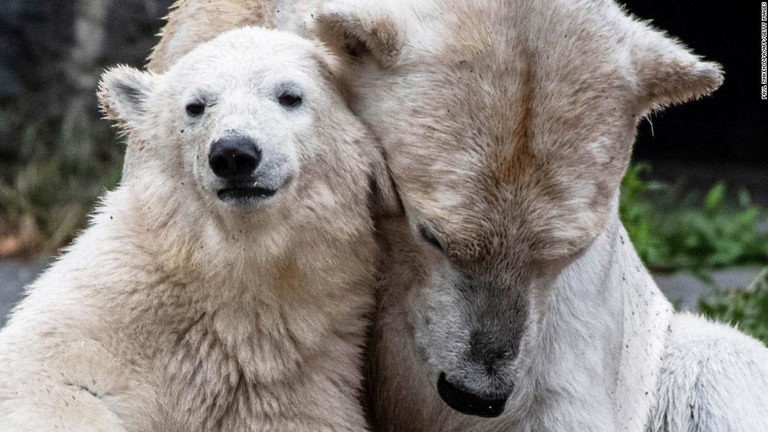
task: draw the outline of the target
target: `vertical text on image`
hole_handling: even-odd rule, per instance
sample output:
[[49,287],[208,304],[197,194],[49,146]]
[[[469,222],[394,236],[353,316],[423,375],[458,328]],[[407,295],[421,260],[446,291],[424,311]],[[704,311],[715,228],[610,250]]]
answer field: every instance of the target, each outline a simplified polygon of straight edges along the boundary
[[768,2],[761,2],[761,59],[760,63],[761,67],[761,100],[768,100]]

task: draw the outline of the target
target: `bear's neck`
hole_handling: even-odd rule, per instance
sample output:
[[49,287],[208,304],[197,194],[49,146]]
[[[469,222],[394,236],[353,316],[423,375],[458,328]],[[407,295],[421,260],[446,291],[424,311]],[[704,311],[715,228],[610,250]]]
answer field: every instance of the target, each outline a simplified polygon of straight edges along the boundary
[[[567,268],[555,283],[550,299],[538,350],[532,354],[534,359],[530,376],[541,393],[536,399],[540,402],[533,410],[541,413],[540,419],[552,415],[561,415],[576,420],[581,416],[584,426],[601,422],[594,431],[615,423],[615,430],[642,430],[654,400],[657,377],[667,329],[673,309],[656,285],[637,255],[616,212],[605,230],[583,256]],[[579,394],[585,406],[573,401]],[[546,394],[566,396],[559,398],[542,397]],[[590,410],[578,409],[590,405]]]
[[[327,232],[299,229],[288,224],[276,224],[269,237],[255,231],[240,238],[220,235],[221,222],[190,207],[196,202],[182,194],[150,194],[146,184],[124,184],[107,196],[90,229],[84,234],[97,249],[86,252],[103,263],[130,264],[132,286],[113,284],[108,295],[127,309],[142,312],[124,324],[136,332],[136,337],[158,365],[188,365],[210,361],[211,352],[200,352],[201,345],[216,353],[215,358],[228,359],[249,383],[285,382],[303,374],[308,364],[336,355],[332,363],[342,365],[356,358],[363,340],[367,314],[373,306],[374,243],[372,239],[334,243]],[[185,388],[184,371],[167,370],[167,378],[179,394],[194,394],[199,388]],[[142,334],[144,326],[140,321],[150,315],[162,334]],[[204,377],[213,380],[222,378],[215,374]]]
[[[182,277],[189,283],[205,284],[222,288],[216,291],[238,291],[242,285],[249,285],[253,288],[254,281],[260,281],[263,288],[278,283],[281,263],[295,261],[303,240],[309,240],[297,235],[290,227],[288,215],[265,216],[261,219],[254,218],[225,220],[203,203],[194,189],[186,187],[170,188],[166,186],[171,180],[159,180],[166,185],[154,185],[138,180],[128,183],[122,188],[119,205],[126,218],[121,221],[135,236],[135,243],[141,247],[160,271],[171,277]],[[280,283],[291,285],[300,281],[281,279]],[[244,293],[237,292],[238,297]]]

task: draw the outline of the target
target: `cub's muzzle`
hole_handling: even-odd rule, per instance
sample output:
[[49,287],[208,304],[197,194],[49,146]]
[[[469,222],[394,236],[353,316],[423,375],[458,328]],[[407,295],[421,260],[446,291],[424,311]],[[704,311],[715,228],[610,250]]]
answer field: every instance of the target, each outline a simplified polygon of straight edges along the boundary
[[249,205],[261,203],[275,195],[281,185],[264,184],[259,173],[262,162],[262,152],[253,139],[240,135],[229,135],[214,142],[211,147],[208,159],[210,169],[219,180],[222,186],[216,192],[219,199],[227,204],[240,205]]
[[241,136],[228,136],[215,141],[211,147],[209,158],[209,165],[215,175],[224,180],[230,182],[240,180],[244,180],[253,175],[261,160],[261,152],[254,141],[249,138]]

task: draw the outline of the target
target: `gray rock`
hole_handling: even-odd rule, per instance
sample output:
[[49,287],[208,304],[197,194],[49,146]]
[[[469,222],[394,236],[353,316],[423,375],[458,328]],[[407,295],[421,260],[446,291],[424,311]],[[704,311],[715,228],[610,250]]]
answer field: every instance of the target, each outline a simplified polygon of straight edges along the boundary
[[699,299],[706,299],[711,300],[719,290],[744,289],[756,278],[761,271],[761,267],[746,267],[729,269],[713,272],[711,283],[706,282],[689,273],[654,274],[653,277],[657,284],[664,293],[675,305],[680,310],[687,310],[694,311],[698,310]]

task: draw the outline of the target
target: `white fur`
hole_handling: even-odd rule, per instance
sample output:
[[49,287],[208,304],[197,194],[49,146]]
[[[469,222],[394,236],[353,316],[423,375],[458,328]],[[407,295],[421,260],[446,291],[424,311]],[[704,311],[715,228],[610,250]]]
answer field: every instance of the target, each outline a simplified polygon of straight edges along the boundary
[[[628,163],[637,123],[653,109],[706,96],[723,83],[720,65],[703,61],[664,33],[634,19],[608,0],[522,0],[517,2],[321,0],[319,22],[312,28],[330,47],[356,55],[340,66],[354,112],[367,122],[382,141],[408,217],[382,222],[382,237],[388,248],[374,333],[372,387],[376,428],[383,430],[476,431],[666,431],[667,425],[679,425],[682,430],[767,430],[759,413],[768,396],[746,382],[763,383],[766,376],[765,348],[743,335],[725,342],[722,332],[710,334],[697,355],[685,347],[693,334],[681,330],[671,308],[639,260],[618,219],[616,204],[620,180]],[[524,328],[512,336],[500,336],[520,343],[520,355],[505,364],[495,381],[482,377],[462,383],[478,394],[513,388],[504,416],[490,420],[464,416],[448,408],[437,395],[435,384],[439,372],[449,372],[457,379],[467,378],[475,367],[464,359],[473,320]],[[224,30],[233,10],[268,9],[269,1],[184,0],[172,16],[149,67],[162,70],[195,41],[189,34],[208,36]],[[430,223],[450,247],[450,258],[419,239],[418,225]],[[480,276],[493,282],[457,290],[465,274],[484,266],[496,269]],[[492,309],[515,295],[523,298],[527,318],[512,319],[515,311]],[[715,358],[695,377],[692,358]],[[690,397],[697,410],[693,417],[678,403]],[[712,348],[728,344],[741,352],[742,358]],[[718,365],[729,365],[732,374],[749,376],[748,380],[733,380]],[[705,320],[689,317],[694,328],[711,328]],[[268,14],[249,17],[256,22],[273,22]],[[209,21],[184,19],[193,14],[207,14]],[[470,271],[457,268],[452,261],[463,263]],[[743,429],[744,422],[754,422],[752,429]],[[492,250],[495,241],[507,247]]]
[[[166,74],[154,75],[120,67],[106,73],[100,96],[109,116],[121,122],[129,137],[131,173],[117,190],[106,195],[89,226],[66,252],[31,287],[0,337],[0,431],[233,431],[358,431],[367,429],[360,400],[362,383],[362,345],[373,297],[375,247],[368,204],[368,182],[379,154],[367,130],[346,108],[327,70],[327,54],[313,43],[288,34],[260,29],[235,30],[195,49]],[[292,166],[292,182],[261,207],[236,207],[219,201],[210,186],[213,176],[205,166],[210,143],[232,130],[259,140],[265,161],[277,151],[277,162]],[[278,104],[276,92],[284,79],[303,88],[303,105],[290,111]],[[201,119],[189,118],[184,107],[197,91],[206,91],[207,108]]]
[[712,322],[691,314],[683,313],[675,316],[671,321],[668,339],[658,383],[658,404],[652,415],[648,430],[671,432],[695,431],[710,432],[763,431],[768,430],[768,419],[763,408],[768,404],[768,353],[764,345],[729,326]]

